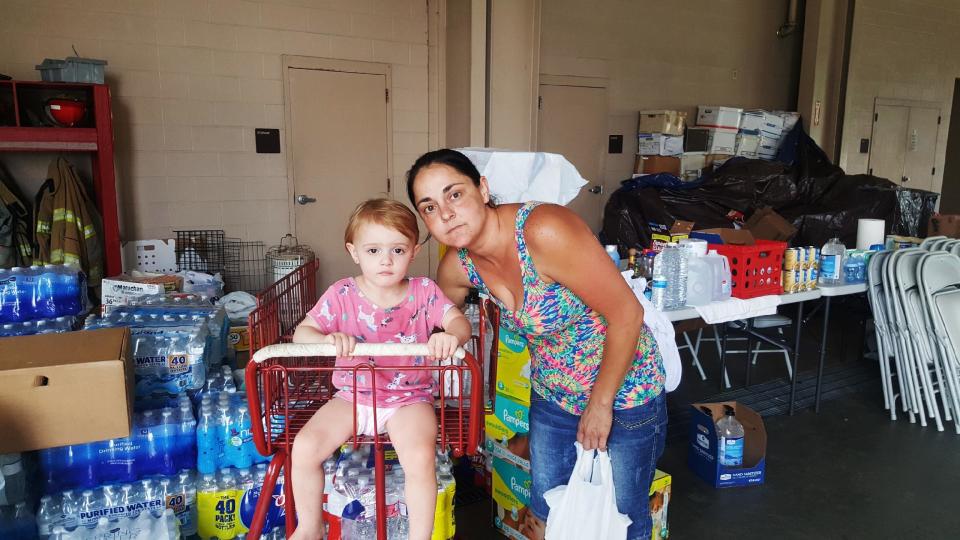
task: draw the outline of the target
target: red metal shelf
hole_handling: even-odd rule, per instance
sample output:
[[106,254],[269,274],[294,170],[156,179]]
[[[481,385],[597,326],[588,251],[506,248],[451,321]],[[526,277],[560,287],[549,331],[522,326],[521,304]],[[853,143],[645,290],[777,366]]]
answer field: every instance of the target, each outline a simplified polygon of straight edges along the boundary
[[[95,200],[103,222],[105,276],[119,275],[122,270],[121,265],[118,208],[117,204],[110,88],[102,84],[64,83],[33,81],[0,81],[0,92],[12,92],[16,127],[0,127],[0,152],[90,152]],[[18,87],[34,90],[85,90],[89,92],[90,108],[94,127],[72,128],[44,127],[23,127],[18,104]]]

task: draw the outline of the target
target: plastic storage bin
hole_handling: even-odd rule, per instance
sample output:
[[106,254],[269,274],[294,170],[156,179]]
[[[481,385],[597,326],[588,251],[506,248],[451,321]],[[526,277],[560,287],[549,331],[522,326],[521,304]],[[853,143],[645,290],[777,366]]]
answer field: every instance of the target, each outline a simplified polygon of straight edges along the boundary
[[745,299],[766,295],[782,293],[781,275],[784,252],[788,245],[784,242],[770,241],[757,239],[755,245],[747,246],[720,244],[710,244],[709,249],[716,250],[717,254],[727,256],[729,263],[732,281],[732,296],[736,298]]
[[104,84],[104,67],[108,61],[96,59],[76,57],[68,57],[63,60],[46,58],[36,69],[40,71],[42,80],[46,82],[71,82]]

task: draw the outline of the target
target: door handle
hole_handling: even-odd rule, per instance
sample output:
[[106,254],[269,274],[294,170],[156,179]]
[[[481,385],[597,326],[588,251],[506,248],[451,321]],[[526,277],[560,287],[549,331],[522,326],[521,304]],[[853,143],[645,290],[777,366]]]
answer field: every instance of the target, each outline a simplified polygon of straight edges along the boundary
[[602,191],[602,186],[596,186],[592,187],[588,190],[590,193],[597,194],[601,194],[603,190]]
[[301,205],[304,205],[316,202],[316,198],[310,197],[306,195],[301,194],[296,197],[296,202]]

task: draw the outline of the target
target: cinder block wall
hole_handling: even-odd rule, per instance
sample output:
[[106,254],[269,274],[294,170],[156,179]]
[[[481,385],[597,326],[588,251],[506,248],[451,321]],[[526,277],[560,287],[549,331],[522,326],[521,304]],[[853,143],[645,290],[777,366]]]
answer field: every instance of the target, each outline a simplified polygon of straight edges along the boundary
[[[123,239],[167,237],[176,228],[224,228],[228,235],[274,243],[289,230],[285,154],[255,154],[254,127],[284,128],[281,55],[287,54],[391,63],[395,174],[397,178],[428,145],[427,6],[422,0],[0,0],[0,71],[22,80],[40,79],[33,67],[45,57],[61,58],[72,55],[72,45],[84,56],[106,59],[108,79],[113,94],[118,182]],[[18,156],[0,155],[19,175],[43,177],[51,155]]]

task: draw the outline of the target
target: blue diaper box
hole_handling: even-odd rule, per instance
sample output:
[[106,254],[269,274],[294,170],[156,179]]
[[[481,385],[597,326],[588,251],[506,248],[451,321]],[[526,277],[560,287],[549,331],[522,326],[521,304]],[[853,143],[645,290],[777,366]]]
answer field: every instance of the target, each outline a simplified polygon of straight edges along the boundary
[[[693,404],[690,426],[690,444],[688,454],[688,466],[703,480],[717,488],[734,487],[763,484],[765,475],[765,456],[767,437],[762,419],[756,412],[745,405],[732,401],[726,402]],[[743,466],[732,468],[721,465],[719,461],[719,439],[716,422],[724,416],[724,406],[734,407],[736,419],[744,426],[744,443]]]

